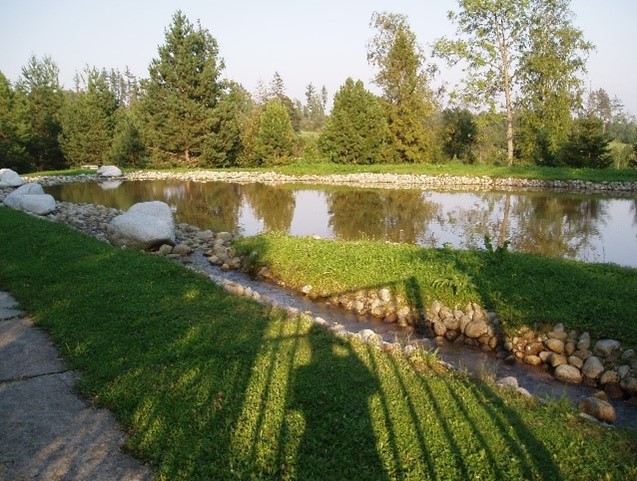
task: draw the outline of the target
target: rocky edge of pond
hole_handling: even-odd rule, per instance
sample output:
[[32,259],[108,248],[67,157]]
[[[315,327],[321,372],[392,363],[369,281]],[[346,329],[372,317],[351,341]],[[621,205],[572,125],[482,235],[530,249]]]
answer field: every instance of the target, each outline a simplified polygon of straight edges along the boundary
[[[390,289],[362,290],[321,299],[341,308],[352,311],[361,316],[370,316],[423,334],[426,338],[402,344],[385,342],[374,331],[367,329],[355,334],[346,332],[339,324],[332,325],[321,318],[314,318],[295,309],[279,305],[252,289],[218,276],[210,276],[211,280],[219,284],[229,293],[250,297],[261,303],[284,309],[289,317],[303,316],[340,334],[357,336],[363,341],[387,350],[399,349],[408,357],[423,349],[431,349],[444,343],[459,343],[489,352],[509,363],[520,362],[549,370],[556,379],[565,383],[582,384],[598,388],[598,393],[580,401],[579,407],[583,414],[608,423],[615,422],[615,411],[609,399],[625,399],[629,404],[637,405],[637,355],[633,349],[623,349],[618,341],[611,339],[593,340],[588,333],[567,330],[562,323],[540,332],[526,327],[511,335],[504,334],[500,329],[497,314],[484,309],[476,303],[460,306],[448,307],[435,300],[430,306],[419,309],[412,306],[402,296],[394,294]],[[202,252],[211,264],[218,266],[223,270],[242,269],[243,262],[231,245],[236,236],[232,233],[203,230],[189,224],[182,223],[174,226],[175,232],[174,242],[166,243],[153,250],[157,254],[180,261],[187,265],[191,262],[189,256],[196,251]],[[114,219],[124,213],[118,210],[97,205],[56,202],[56,209],[41,217],[62,222],[108,243],[108,230]],[[126,179],[176,178],[194,180],[242,181],[287,182],[287,176],[267,174],[233,173],[199,172],[184,174],[142,173],[126,176]],[[83,176],[45,177],[37,179],[40,184],[100,180],[92,174]],[[524,395],[530,395],[525,389],[518,386],[516,379],[504,378],[495,383],[505,389],[514,389]],[[0,186],[0,200],[5,200],[14,190],[14,186],[6,187]],[[265,268],[253,274],[277,283]],[[619,183],[619,190],[637,190],[637,184]],[[300,293],[314,298],[311,286],[305,285]],[[606,189],[583,187],[589,190],[616,190],[616,183],[608,183]],[[316,183],[316,176],[302,176],[309,182]],[[402,182],[402,186],[415,184]],[[388,175],[380,174],[386,180]]]

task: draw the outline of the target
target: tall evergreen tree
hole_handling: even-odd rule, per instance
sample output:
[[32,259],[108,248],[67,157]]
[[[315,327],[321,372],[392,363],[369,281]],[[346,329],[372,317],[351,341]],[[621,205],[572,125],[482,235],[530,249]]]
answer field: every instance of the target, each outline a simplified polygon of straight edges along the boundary
[[143,92],[140,108],[144,123],[144,134],[151,152],[155,159],[168,164],[192,166],[198,164],[205,144],[209,136],[214,135],[214,127],[220,123],[216,122],[214,110],[218,103],[221,93],[220,73],[224,67],[223,60],[219,58],[217,42],[206,29],[192,24],[180,10],[173,15],[172,23],[165,33],[165,43],[158,48],[158,58],[153,59],[149,67],[149,78],[141,83]]
[[254,154],[257,165],[270,165],[283,164],[288,162],[292,156],[295,142],[295,133],[286,107],[280,99],[273,99],[267,103],[260,118],[258,133],[255,141]]
[[359,164],[371,164],[383,162],[389,133],[385,113],[379,99],[365,88],[362,81],[348,78],[345,83],[335,95],[332,112],[326,123],[319,140],[319,148],[329,160],[336,163]]
[[590,114],[577,120],[569,136],[568,140],[564,145],[561,154],[561,159],[562,163],[568,166],[578,168],[605,168],[610,166],[612,162],[612,158],[609,152],[609,145],[610,139],[604,131],[602,120]]
[[202,163],[207,166],[226,167],[235,165],[243,147],[241,137],[242,131],[250,116],[253,104],[250,94],[238,83],[226,81],[223,86],[219,101],[214,111],[212,133],[205,140],[202,155]]
[[10,168],[20,173],[29,172],[34,166],[30,163],[26,148],[29,132],[29,127],[26,97],[19,91],[15,91],[7,78],[0,71],[0,168]]
[[307,131],[319,131],[324,124],[326,115],[325,116],[324,103],[322,97],[316,90],[313,84],[311,83],[307,85],[305,94],[306,100],[302,110],[303,114],[301,124],[301,129]]
[[100,165],[109,161],[115,125],[115,114],[118,108],[118,103],[115,95],[112,91],[107,72],[87,67],[85,71],[86,85],[85,90],[68,93],[61,115],[62,131],[59,138],[60,144],[67,160],[73,165],[90,164],[96,164]]
[[46,56],[39,60],[33,55],[22,70],[22,74],[17,84],[17,89],[26,96],[30,124],[26,149],[33,165],[38,170],[50,170],[63,169],[67,165],[58,140],[61,129],[59,116],[63,101],[63,94],[59,81],[59,69],[50,57]]
[[467,162],[473,162],[474,156],[472,149],[478,139],[478,128],[473,115],[469,110],[461,108],[445,109],[442,114],[442,121],[443,125],[442,129],[443,151],[451,160],[456,159]]
[[415,35],[407,23],[407,18],[403,15],[388,13],[374,13],[370,25],[378,31],[368,46],[368,61],[379,69],[374,82],[382,89],[390,135],[389,139],[392,161],[414,163],[432,160],[432,150],[433,138],[428,123],[434,109],[433,93],[429,87],[422,50],[417,43]]

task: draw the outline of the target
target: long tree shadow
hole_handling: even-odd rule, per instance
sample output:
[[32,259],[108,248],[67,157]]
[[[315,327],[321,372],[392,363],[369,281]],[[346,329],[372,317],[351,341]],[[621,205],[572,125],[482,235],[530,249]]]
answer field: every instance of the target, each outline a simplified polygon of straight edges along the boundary
[[[431,401],[431,405],[440,419],[447,438],[456,449],[458,445],[453,441],[454,435],[449,429],[444,418],[444,411],[448,412],[452,409],[458,412],[468,427],[473,439],[477,440],[479,451],[484,453],[487,462],[495,471],[496,479],[500,479],[503,466],[499,466],[497,458],[502,456],[500,450],[505,449],[515,461],[523,479],[539,479],[549,481],[559,481],[563,478],[548,449],[525,424],[519,413],[509,407],[497,393],[480,381],[458,377],[456,380],[462,388],[462,392],[452,388],[449,383],[444,384],[447,393],[435,391],[431,383],[418,367],[411,362],[414,371],[417,375],[420,385]],[[497,446],[492,445],[493,435],[490,444],[485,429],[496,433],[499,441]],[[481,410],[469,409],[468,405],[476,402],[480,405]],[[462,473],[466,474],[467,465],[460,464]],[[442,409],[442,398],[444,398],[445,410]],[[468,397],[472,400],[468,404]]]
[[[291,408],[300,410],[305,420],[305,430],[297,455],[298,480],[324,479],[327,473],[331,479],[388,479],[384,472],[384,467],[378,455],[369,404],[371,395],[379,392],[379,383],[377,378],[353,352],[350,342],[314,325],[308,336],[311,343],[311,357],[309,363],[299,368],[293,375],[292,399]],[[323,473],[319,478],[317,473]]]

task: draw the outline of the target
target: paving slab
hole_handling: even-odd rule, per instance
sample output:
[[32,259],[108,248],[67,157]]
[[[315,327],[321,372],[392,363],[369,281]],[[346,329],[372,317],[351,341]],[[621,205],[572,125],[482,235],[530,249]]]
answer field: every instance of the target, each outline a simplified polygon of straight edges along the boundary
[[[28,480],[47,481],[151,481],[153,471],[120,449],[126,438],[109,410],[95,408],[73,393],[73,386],[79,377],[78,373],[66,370],[54,347],[45,334],[26,317],[0,321],[0,481],[24,481]],[[17,310],[15,302],[6,293],[0,292],[0,308]]]
[[7,293],[0,291],[0,321],[17,317],[26,315],[19,308],[17,303],[14,298]]
[[43,331],[34,327],[32,322],[26,318],[18,318],[0,322],[0,382],[64,371],[65,367],[59,357],[56,349]]

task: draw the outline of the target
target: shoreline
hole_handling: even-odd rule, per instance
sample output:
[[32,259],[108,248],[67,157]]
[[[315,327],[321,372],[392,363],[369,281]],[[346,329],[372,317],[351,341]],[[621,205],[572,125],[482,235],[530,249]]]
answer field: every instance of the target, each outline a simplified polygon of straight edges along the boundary
[[286,184],[310,184],[342,186],[365,188],[400,189],[469,190],[533,191],[546,191],[585,193],[608,193],[631,196],[637,194],[637,182],[596,182],[576,180],[539,180],[515,178],[497,178],[485,176],[473,176],[394,174],[363,173],[349,174],[309,175],[294,176],[272,172],[227,172],[199,170],[188,172],[137,171],[118,177],[101,177],[94,174],[39,176],[27,177],[26,179],[46,185],[77,182],[126,180],[131,181],[174,180],[200,182],[224,182],[244,184],[249,183],[262,183],[271,185]]

